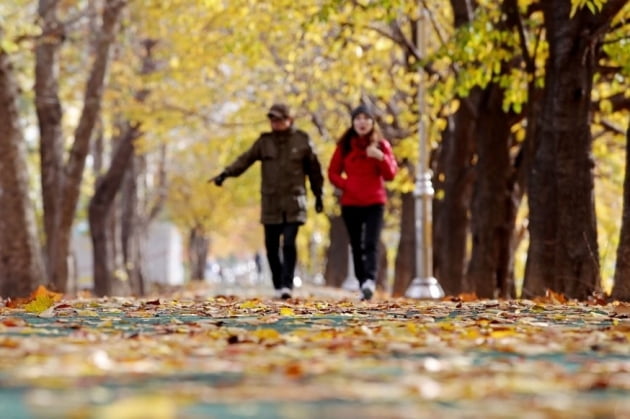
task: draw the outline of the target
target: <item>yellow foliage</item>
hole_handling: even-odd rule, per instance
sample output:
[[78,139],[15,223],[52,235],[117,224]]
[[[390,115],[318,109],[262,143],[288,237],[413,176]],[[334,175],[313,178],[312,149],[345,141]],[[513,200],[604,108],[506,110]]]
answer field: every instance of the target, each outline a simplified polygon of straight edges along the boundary
[[135,396],[123,398],[96,410],[96,418],[140,419],[148,417],[159,419],[172,419],[177,417],[177,404],[172,395],[165,396],[159,395],[138,395]]
[[257,329],[251,333],[256,337],[261,340],[272,340],[277,339],[281,337],[280,333],[277,330],[269,328],[265,328],[261,329]]
[[32,301],[26,304],[24,308],[26,311],[39,314],[54,305],[55,301],[51,296],[43,294],[45,295],[39,295]]
[[279,311],[280,315],[283,316],[294,316],[295,314],[294,310],[292,308],[288,307],[282,307]]

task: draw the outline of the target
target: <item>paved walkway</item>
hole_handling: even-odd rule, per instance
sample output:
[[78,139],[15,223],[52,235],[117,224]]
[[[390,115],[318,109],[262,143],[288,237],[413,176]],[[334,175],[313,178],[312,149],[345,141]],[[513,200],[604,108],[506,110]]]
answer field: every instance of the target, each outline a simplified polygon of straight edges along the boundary
[[630,309],[620,305],[592,306],[576,303],[562,305],[541,301],[417,301],[376,298],[371,302],[358,302],[355,293],[307,285],[296,292],[296,298],[286,301],[272,300],[270,287],[216,287],[198,284],[165,296],[143,299],[119,298],[67,300],[43,311],[0,307],[0,418],[164,418],[462,418],[630,418]]

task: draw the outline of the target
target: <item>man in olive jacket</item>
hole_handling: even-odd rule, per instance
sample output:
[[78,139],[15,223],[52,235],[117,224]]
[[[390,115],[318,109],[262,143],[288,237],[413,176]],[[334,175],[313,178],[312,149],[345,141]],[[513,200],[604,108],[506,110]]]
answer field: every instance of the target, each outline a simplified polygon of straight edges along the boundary
[[[297,254],[295,242],[299,228],[306,220],[306,194],[305,179],[308,175],[311,190],[315,197],[315,210],[320,214],[323,210],[322,195],[323,177],[320,163],[307,133],[293,127],[293,119],[287,106],[283,104],[274,104],[267,113],[272,131],[263,133],[246,152],[241,155],[220,174],[212,179],[217,186],[221,186],[227,177],[238,177],[257,161],[261,161],[261,222],[264,226],[265,245],[276,297],[286,299],[291,297]],[[282,259],[280,255],[280,237],[283,237],[282,248]]]

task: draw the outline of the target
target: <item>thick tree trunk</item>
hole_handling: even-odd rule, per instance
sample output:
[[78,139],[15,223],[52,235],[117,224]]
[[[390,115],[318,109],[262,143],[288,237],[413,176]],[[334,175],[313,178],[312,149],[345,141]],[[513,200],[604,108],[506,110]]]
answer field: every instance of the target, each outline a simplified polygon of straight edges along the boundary
[[[439,281],[446,295],[455,295],[467,288],[465,281],[465,267],[468,259],[466,250],[469,225],[468,213],[473,177],[471,166],[475,143],[473,136],[478,94],[476,89],[471,91],[468,98],[461,99],[460,107],[456,113],[450,117],[447,129],[443,133],[441,143],[435,154],[433,165],[434,169],[434,185],[436,193],[433,205],[433,261],[434,275]],[[459,28],[471,22],[477,5],[469,0],[451,0],[450,4],[452,8],[455,28]]]
[[[145,295],[145,288],[144,277],[142,272],[143,260],[143,245],[147,230],[148,223],[153,215],[148,215],[141,212],[139,198],[139,176],[146,171],[145,156],[135,156],[128,160],[121,197],[121,232],[120,236],[124,269],[128,276],[132,292],[138,295]],[[153,54],[153,49],[158,42],[146,38],[143,42],[144,52],[140,74],[147,75],[154,71],[156,66]],[[150,92],[146,89],[136,92],[135,99],[143,102]],[[163,165],[164,160],[165,146],[161,148],[160,164]],[[160,172],[158,188],[162,188],[164,179]]]
[[120,199],[121,211],[121,244],[123,263],[128,276],[132,292],[136,295],[141,296],[145,294],[145,286],[142,273],[142,241],[146,228],[146,223],[139,211],[138,186],[138,175],[139,157],[133,156],[130,160],[123,182]]
[[526,296],[543,294],[548,287],[573,298],[584,299],[600,287],[599,257],[594,202],[593,162],[590,154],[592,141],[589,122],[590,99],[599,41],[611,19],[627,2],[622,0],[611,0],[604,5],[601,13],[592,14],[586,7],[570,18],[570,1],[555,0],[542,3],[549,49],[546,71],[542,115],[537,136],[540,145],[535,155],[530,185],[530,247],[528,255],[524,292]]
[[[48,273],[51,285],[54,289],[62,291],[66,289],[68,277],[68,259],[70,238],[82,181],[85,162],[90,146],[90,142],[95,124],[99,116],[104,82],[118,19],[125,4],[125,0],[114,0],[106,2],[103,10],[101,31],[95,50],[95,58],[92,64],[86,87],[82,112],[75,133],[67,164],[61,169],[61,162],[58,155],[59,140],[56,136],[61,130],[61,109],[58,98],[56,78],[58,55],[55,48],[47,48],[42,44],[35,71],[41,73],[38,86],[41,90],[38,94],[38,117],[43,118],[39,125],[45,129],[42,133],[42,146],[48,150],[42,152],[42,174],[42,183],[44,187],[51,186],[52,195],[44,200],[48,202],[48,212],[45,216],[47,225]],[[55,29],[57,24],[54,15],[58,2],[51,0],[40,2],[40,15],[44,16],[44,29],[53,24],[54,35],[63,40],[63,28]],[[46,44],[48,36],[44,36],[40,42]],[[48,100],[52,101],[52,105],[46,105]],[[48,78],[53,77],[52,84]]]
[[111,295],[112,289],[115,255],[110,250],[108,244],[108,222],[114,200],[124,178],[129,162],[133,157],[133,142],[138,134],[138,128],[129,126],[125,130],[120,138],[116,143],[116,149],[107,173],[97,182],[96,191],[89,204],[89,220],[93,246],[94,266],[94,291],[96,295],[101,296]]
[[189,247],[190,275],[191,280],[203,281],[205,278],[205,269],[210,242],[209,238],[205,232],[203,226],[196,226],[191,229],[189,237]]
[[472,167],[473,154],[475,145],[474,134],[475,130],[476,110],[479,94],[476,88],[461,105],[456,114],[449,118],[449,125],[442,138],[442,144],[439,150],[438,161],[443,162],[442,169],[438,172],[437,176],[443,179],[441,183],[442,190],[436,189],[436,195],[444,197],[435,206],[436,210],[434,215],[435,225],[434,232],[435,254],[435,274],[447,295],[456,295],[463,291],[470,291],[470,287],[464,283],[467,258],[466,246],[469,226],[469,209],[474,173]]
[[416,262],[415,205],[415,198],[413,193],[403,193],[401,196],[401,206],[400,235],[398,247],[395,260],[395,274],[392,295],[396,298],[404,295],[410,283],[414,278],[416,274],[415,264]]
[[34,290],[37,285],[44,282],[44,270],[40,245],[38,241],[34,207],[29,197],[29,182],[26,146],[21,128],[17,102],[18,96],[18,88],[8,56],[0,48],[0,157],[0,229],[0,297],[24,297]]
[[334,287],[341,287],[348,274],[349,252],[349,240],[346,228],[343,221],[342,217],[338,215],[334,215],[330,217],[330,228],[329,237],[330,243],[327,250],[325,271],[324,275],[326,285]]
[[490,84],[483,91],[476,132],[478,160],[476,166],[476,179],[471,208],[472,255],[468,270],[468,282],[479,297],[486,298],[495,298],[500,290],[500,284],[505,284],[508,279],[506,259],[510,250],[511,215],[510,208],[511,193],[508,189],[512,169],[509,156],[510,140],[510,120],[502,109],[503,97],[502,89],[497,84]]
[[630,301],[630,125],[629,123],[626,135],[626,165],[624,181],[623,200],[623,210],[622,223],[618,248],[617,251],[617,257],[614,278],[614,284],[612,292],[612,297],[617,300]]
[[63,179],[63,152],[64,142],[62,126],[62,106],[58,95],[59,85],[59,50],[65,38],[65,29],[62,23],[57,18],[56,0],[40,0],[38,6],[38,13],[42,26],[42,36],[35,46],[35,102],[40,134],[40,155],[42,200],[43,204],[43,219],[45,238],[45,255],[46,271],[51,282],[56,283],[53,273],[55,265],[61,257],[65,263],[66,257],[62,256],[59,227],[62,197],[60,193]]

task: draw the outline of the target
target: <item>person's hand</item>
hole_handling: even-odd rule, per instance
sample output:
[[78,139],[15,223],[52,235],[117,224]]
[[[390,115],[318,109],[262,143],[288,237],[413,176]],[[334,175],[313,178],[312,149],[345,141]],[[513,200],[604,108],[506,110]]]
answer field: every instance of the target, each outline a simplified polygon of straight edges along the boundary
[[210,180],[214,182],[216,186],[222,186],[223,183],[227,177],[228,176],[224,173],[226,172],[223,172],[221,173],[212,179]]
[[383,160],[384,156],[384,153],[378,148],[377,144],[371,144],[366,148],[366,152],[367,156],[378,160]]
[[318,213],[322,213],[323,211],[323,203],[322,198],[321,196],[317,196],[315,202],[315,211]]

